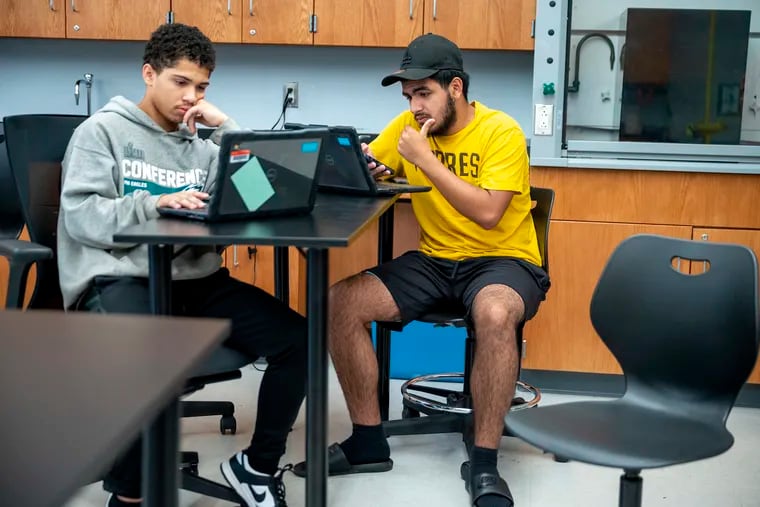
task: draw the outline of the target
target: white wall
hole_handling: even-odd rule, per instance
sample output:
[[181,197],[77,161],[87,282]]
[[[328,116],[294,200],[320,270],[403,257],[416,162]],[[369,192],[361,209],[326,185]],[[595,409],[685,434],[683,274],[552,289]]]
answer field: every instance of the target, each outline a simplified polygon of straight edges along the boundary
[[[617,140],[617,132],[620,122],[620,104],[622,85],[622,69],[620,65],[620,51],[625,38],[625,13],[627,8],[660,8],[744,10],[752,11],[750,26],[750,38],[745,85],[744,108],[742,115],[742,142],[760,142],[760,0],[573,0],[571,41],[568,82],[572,84],[575,61],[575,49],[580,38],[587,33],[596,31],[608,34],[615,46],[615,65],[612,71],[609,66],[609,48],[603,40],[597,38],[588,40],[582,48],[580,74],[580,92],[567,94],[567,124],[576,128],[568,127],[568,139]],[[759,110],[754,114],[749,108],[757,100]],[[608,94],[611,100],[605,102],[602,97]],[[579,127],[594,127],[589,129]]]
[[[217,45],[217,65],[207,97],[245,127],[267,129],[271,127],[279,115],[282,102],[282,86],[287,81],[299,81],[299,109],[288,109],[287,121],[353,125],[361,131],[372,132],[380,130],[390,119],[407,106],[398,85],[384,88],[378,83],[384,75],[397,69],[403,49]],[[95,74],[92,96],[93,111],[115,95],[124,95],[136,101],[142,97],[144,86],[140,74],[144,44],[135,42],[17,39],[0,39],[0,116],[27,113],[61,113],[82,114],[86,112],[85,99],[74,105],[74,82],[88,72]],[[511,114],[524,128],[528,136],[531,117],[532,53],[526,52],[467,51],[464,56],[466,70],[472,75],[469,97]]]

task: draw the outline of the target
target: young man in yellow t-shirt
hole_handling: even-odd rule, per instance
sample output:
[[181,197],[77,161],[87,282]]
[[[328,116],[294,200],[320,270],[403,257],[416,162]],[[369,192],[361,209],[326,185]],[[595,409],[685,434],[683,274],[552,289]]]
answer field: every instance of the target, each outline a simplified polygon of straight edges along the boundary
[[421,228],[420,249],[337,283],[331,290],[329,332],[331,353],[354,427],[351,437],[330,447],[330,473],[381,472],[392,468],[389,448],[381,426],[377,392],[378,369],[368,329],[373,321],[401,320],[405,324],[442,306],[460,305],[476,329],[477,343],[471,379],[475,424],[474,447],[469,461],[460,470],[473,504],[478,507],[502,507],[514,504],[506,482],[497,474],[497,454],[507,410],[513,397],[519,361],[515,335],[518,324],[534,316],[549,287],[548,275],[543,271],[530,209],[529,168],[525,138],[518,124],[508,115],[467,99],[469,76],[464,72],[461,52],[453,42],[431,33],[415,39],[405,51],[400,70],[382,79],[383,87],[399,82],[410,109],[394,118],[366,150],[389,167],[394,168],[412,184],[432,186],[430,193],[412,193],[412,206]]

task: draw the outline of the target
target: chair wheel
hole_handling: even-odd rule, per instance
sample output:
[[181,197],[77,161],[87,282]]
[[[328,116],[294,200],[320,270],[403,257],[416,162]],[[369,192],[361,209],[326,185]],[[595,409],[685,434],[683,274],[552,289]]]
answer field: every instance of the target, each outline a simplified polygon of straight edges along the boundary
[[404,406],[402,410],[402,419],[404,419],[415,418],[420,417],[420,413],[418,410]]
[[556,455],[554,455],[554,461],[560,463],[567,463],[569,460],[566,458]]
[[220,420],[220,433],[224,435],[228,432],[233,435],[236,433],[236,420],[234,416],[223,416]]

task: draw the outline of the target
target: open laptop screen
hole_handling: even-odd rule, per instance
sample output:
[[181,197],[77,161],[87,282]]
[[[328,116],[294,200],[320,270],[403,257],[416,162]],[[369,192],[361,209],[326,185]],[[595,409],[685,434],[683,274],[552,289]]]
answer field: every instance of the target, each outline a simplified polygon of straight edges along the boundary
[[281,135],[276,138],[258,138],[244,134],[233,136],[221,147],[224,159],[220,160],[220,170],[227,174],[221,179],[222,189],[217,189],[223,197],[218,203],[218,213],[223,214],[233,214],[249,212],[267,212],[306,207],[313,200],[314,180],[317,168],[321,145],[324,139],[320,136],[309,137],[307,134],[297,138],[287,138]]
[[366,175],[366,168],[362,167],[363,161],[361,154],[356,145],[355,134],[346,133],[333,131],[326,143],[319,179],[319,185],[326,187],[366,190],[370,190]]

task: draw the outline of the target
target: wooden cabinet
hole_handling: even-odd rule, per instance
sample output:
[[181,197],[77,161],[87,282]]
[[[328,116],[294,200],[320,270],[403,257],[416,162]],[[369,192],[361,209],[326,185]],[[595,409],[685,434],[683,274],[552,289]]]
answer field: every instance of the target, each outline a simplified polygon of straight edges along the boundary
[[432,32],[446,37],[453,41],[462,49],[490,49],[533,50],[534,46],[532,32],[536,9],[536,0],[425,0],[425,9],[424,32]]
[[314,0],[314,12],[317,17],[317,30],[314,36],[314,45],[371,46],[404,47],[417,36],[430,32],[439,34],[453,40],[461,49],[487,49],[532,50],[534,46],[532,31],[536,8],[536,0],[364,0],[360,2],[353,0]]
[[[133,0],[129,2],[116,0],[2,0],[3,10],[0,20],[0,37],[34,37],[123,40],[147,40],[155,29],[166,21],[167,14],[172,11],[175,22],[198,26],[212,41],[223,43],[321,45],[336,46],[404,47],[417,36],[431,31],[451,39],[464,49],[532,50],[534,46],[531,34],[537,0],[360,0],[203,0]],[[311,30],[313,16],[316,32]]]
[[66,0],[2,0],[0,12],[0,37],[28,37],[51,38],[65,38],[65,12]]
[[309,45],[313,43],[313,35],[309,30],[309,23],[312,12],[312,0],[242,0],[242,42],[256,44],[304,44]]
[[171,0],[171,9],[174,15],[174,22],[197,26],[200,30],[214,42],[227,43],[241,43],[242,9],[241,0]]
[[[726,243],[734,243],[744,245],[750,247],[758,258],[760,258],[760,230],[739,229],[717,228],[707,228],[695,227],[693,230],[693,239]],[[754,370],[748,381],[752,383],[760,383],[760,357],[759,357]],[[697,270],[702,270],[698,262],[693,268]]]
[[77,39],[145,40],[149,39],[151,34],[155,29],[166,21],[166,15],[171,9],[171,0],[130,0],[129,2],[116,0],[66,0],[66,37]]
[[[275,294],[274,262],[274,248],[270,246],[250,245],[230,245],[224,252],[225,266],[230,272],[231,276],[246,283],[252,284],[273,295]],[[305,260],[296,248],[289,248],[289,285],[290,307],[304,315],[306,308],[306,275]]]
[[591,297],[599,277],[609,257],[616,246],[627,237],[635,234],[648,233],[690,239],[692,228],[688,226],[677,226],[567,221],[553,221],[550,228],[550,276],[552,285],[535,318],[528,322],[524,335],[527,343],[523,367],[532,369],[603,373],[621,373],[619,365],[592,327],[589,315]]
[[423,0],[363,0],[358,2],[354,0],[314,0],[314,12],[317,16],[317,31],[314,35],[314,45],[321,45],[397,47],[404,47],[413,39],[423,33]]

